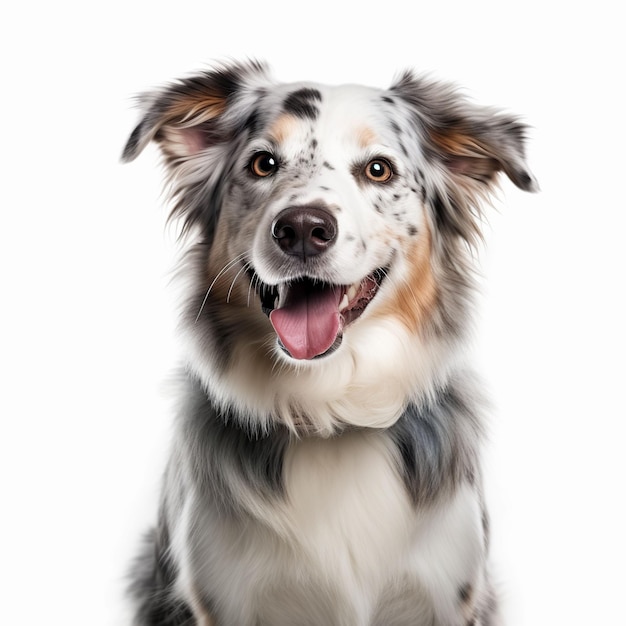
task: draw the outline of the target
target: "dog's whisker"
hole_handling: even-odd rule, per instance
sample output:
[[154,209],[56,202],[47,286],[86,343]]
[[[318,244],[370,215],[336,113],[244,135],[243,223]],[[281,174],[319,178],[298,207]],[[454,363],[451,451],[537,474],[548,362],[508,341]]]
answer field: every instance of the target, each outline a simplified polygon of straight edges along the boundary
[[237,273],[233,279],[232,281],[227,295],[226,302],[229,303],[232,292],[236,282],[240,275],[244,272],[250,267],[250,263],[248,262],[247,261]]
[[250,307],[251,293],[253,289],[258,281],[258,276],[256,272],[255,271],[249,281],[248,291],[247,296],[247,307]]
[[259,276],[255,273],[253,289],[257,291],[262,295],[264,295],[264,293],[267,289],[267,287],[261,280]]
[[219,278],[226,272],[244,258],[245,258],[245,253],[241,253],[228,263],[220,270],[211,283],[204,297],[201,305],[195,320],[196,324],[199,319],[205,306],[211,291]]

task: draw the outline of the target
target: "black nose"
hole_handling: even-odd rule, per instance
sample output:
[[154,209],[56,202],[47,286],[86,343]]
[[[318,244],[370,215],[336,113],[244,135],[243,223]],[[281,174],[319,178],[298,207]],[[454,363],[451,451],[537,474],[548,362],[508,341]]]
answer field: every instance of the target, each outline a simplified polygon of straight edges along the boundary
[[287,208],[278,215],[272,225],[272,236],[276,242],[286,254],[299,257],[304,260],[308,257],[316,256],[324,252],[334,244],[337,234],[337,223],[335,219],[327,210],[316,207],[304,206]]

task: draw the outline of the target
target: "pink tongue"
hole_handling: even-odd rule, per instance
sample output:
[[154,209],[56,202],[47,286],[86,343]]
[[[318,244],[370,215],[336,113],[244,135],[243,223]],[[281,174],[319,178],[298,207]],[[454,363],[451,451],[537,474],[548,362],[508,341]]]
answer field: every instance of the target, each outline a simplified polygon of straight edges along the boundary
[[309,282],[301,282],[290,287],[282,307],[274,310],[270,314],[270,320],[283,345],[294,359],[311,359],[326,352],[335,342],[340,326],[339,303],[342,296],[342,289],[335,287],[313,287]]

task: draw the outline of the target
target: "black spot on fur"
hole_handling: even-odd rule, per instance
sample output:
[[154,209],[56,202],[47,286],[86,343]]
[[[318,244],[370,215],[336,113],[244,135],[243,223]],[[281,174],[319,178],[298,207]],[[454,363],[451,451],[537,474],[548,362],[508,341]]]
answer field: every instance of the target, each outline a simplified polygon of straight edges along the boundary
[[382,96],[382,101],[387,103],[390,104],[395,105],[396,103],[394,99],[388,96]]
[[[455,219],[450,219],[453,212],[447,210],[446,203],[444,203],[443,198],[438,194],[436,194],[430,203],[433,209],[436,223],[439,230],[448,231],[450,221],[452,227],[454,224]],[[458,227],[452,229],[455,234],[462,234],[462,230]]]
[[390,127],[397,137],[401,137],[403,133],[402,134],[402,130],[396,121],[392,120],[390,122]]
[[321,92],[315,89],[307,88],[303,88],[289,94],[285,99],[282,107],[285,112],[293,114],[301,118],[315,120],[319,114],[319,110],[315,103],[321,102],[322,98]]
[[336,168],[329,163],[330,162],[324,161],[323,163],[323,167],[324,167],[330,170],[330,171],[334,171],[335,169]]
[[467,603],[471,599],[472,593],[472,586],[469,582],[460,588],[459,593],[459,597],[462,603]]

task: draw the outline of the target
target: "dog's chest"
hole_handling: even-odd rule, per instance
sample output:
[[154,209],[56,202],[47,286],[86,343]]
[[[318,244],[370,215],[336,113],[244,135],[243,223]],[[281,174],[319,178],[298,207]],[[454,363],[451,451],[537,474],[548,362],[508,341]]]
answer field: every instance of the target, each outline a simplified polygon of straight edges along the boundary
[[[265,591],[259,611],[262,624],[309,623],[312,615],[317,615],[310,623],[345,624],[367,624],[391,580],[404,576],[407,570],[406,555],[414,541],[416,513],[402,480],[395,448],[390,440],[381,433],[360,431],[329,439],[311,439],[298,442],[290,447],[284,460],[285,499],[286,505],[282,512],[284,524],[289,534],[284,550],[277,550],[271,558],[272,577],[277,585]],[[277,605],[287,610],[291,619],[297,614],[298,622],[284,622],[285,616],[274,612]],[[284,597],[290,597],[294,604],[289,608],[285,607]],[[298,615],[305,606],[309,615]]]
[[375,562],[380,568],[381,556],[387,561],[394,552],[400,554],[409,539],[409,533],[415,513],[400,475],[400,466],[396,449],[388,438],[376,432],[354,432],[330,439],[312,439],[299,442],[287,452],[284,468],[287,504],[287,519],[303,548],[323,567],[332,566],[338,567],[349,566],[341,561],[350,557],[352,568],[370,570]]
[[[368,621],[364,616],[371,613],[389,581],[403,575],[407,567],[406,555],[414,541],[416,513],[401,477],[395,448],[387,437],[376,433],[355,432],[333,439],[316,439],[300,442],[289,450],[285,459],[284,473],[286,493],[285,521],[292,537],[292,558],[275,563],[278,571],[284,566],[284,586],[293,583],[293,573],[302,570],[309,583],[305,586],[327,596],[326,604],[338,602],[353,614],[363,611],[363,623]],[[301,589],[295,584],[292,593],[298,594]],[[342,609],[335,604],[335,614]]]
[[[331,439],[310,439],[291,444],[284,460],[284,503],[260,513],[266,521],[224,524],[213,517],[196,520],[196,527],[212,528],[211,532],[201,534],[211,545],[195,545],[196,554],[211,554],[210,564],[202,559],[195,576],[197,588],[223,605],[225,623],[282,625],[302,624],[357,625],[388,623],[387,615],[401,615],[392,623],[413,624],[416,615],[429,616],[434,597],[452,597],[480,559],[479,512],[473,490],[463,489],[443,506],[415,507],[403,482],[396,447],[382,431],[357,431]],[[423,581],[433,577],[438,583],[430,589]],[[451,545],[450,536],[459,539]]]

